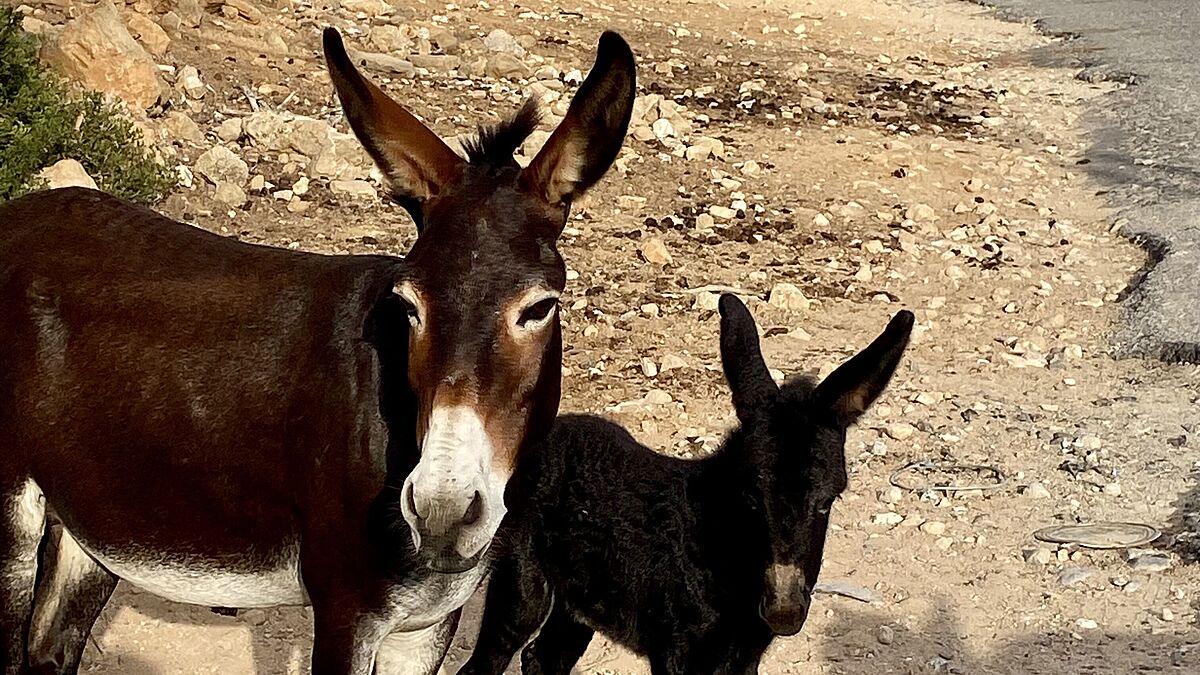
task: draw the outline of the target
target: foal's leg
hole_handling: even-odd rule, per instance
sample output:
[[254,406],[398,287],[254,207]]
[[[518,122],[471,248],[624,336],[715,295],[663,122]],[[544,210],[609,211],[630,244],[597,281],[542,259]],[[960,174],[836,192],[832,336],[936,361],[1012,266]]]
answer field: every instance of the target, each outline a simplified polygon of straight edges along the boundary
[[35,675],[75,675],[88,637],[97,618],[116,587],[118,579],[102,567],[82,549],[74,538],[61,524],[51,522],[41,557],[41,570],[34,601],[33,616],[29,632],[28,655],[31,672]]
[[514,557],[503,557],[497,561],[491,574],[478,639],[469,660],[459,671],[459,675],[499,675],[507,669],[516,654],[526,645],[542,625],[551,610],[552,597],[544,577],[530,565],[522,563]]
[[565,608],[562,603],[557,602],[537,637],[522,653],[522,675],[567,675],[585,652],[594,634],[592,629],[576,621]]
[[440,623],[418,631],[392,633],[383,639],[376,654],[374,670],[375,675],[433,675],[437,673],[446,657],[461,615],[461,608],[451,613]]
[[40,488],[29,478],[4,484],[0,493],[0,562],[0,656],[3,675],[25,675],[26,641],[33,601],[37,572],[38,550],[45,530],[45,502]]

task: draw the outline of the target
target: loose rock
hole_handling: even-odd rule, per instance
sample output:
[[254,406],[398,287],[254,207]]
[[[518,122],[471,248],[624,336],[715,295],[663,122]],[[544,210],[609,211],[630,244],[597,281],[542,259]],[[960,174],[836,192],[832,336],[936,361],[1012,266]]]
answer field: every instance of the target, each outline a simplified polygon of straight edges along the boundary
[[521,79],[529,77],[531,73],[531,69],[517,57],[508,53],[501,52],[494,54],[488,58],[485,69],[486,74],[497,79]]
[[226,147],[218,145],[201,155],[196,161],[194,167],[196,172],[215,185],[226,183],[243,184],[249,178],[249,169],[247,163]]
[[165,53],[170,43],[170,38],[161,26],[145,15],[138,13],[131,13],[128,17],[127,22],[128,28],[133,37],[139,42],[154,56],[160,56]]
[[661,239],[654,237],[646,240],[642,245],[640,249],[642,257],[649,263],[662,266],[672,263],[672,258],[665,244]]
[[1048,499],[1052,497],[1051,493],[1039,482],[1035,482],[1028,485],[1024,491],[1024,495],[1030,498],[1037,499]]
[[1074,586],[1081,583],[1089,578],[1094,574],[1094,570],[1080,567],[1067,567],[1060,572],[1057,578],[1058,582],[1064,586]]
[[97,184],[87,173],[81,163],[73,159],[63,159],[44,169],[37,175],[38,179],[45,181],[48,189],[68,187],[83,187],[98,190]]
[[333,194],[343,196],[359,199],[373,199],[377,196],[377,192],[373,186],[368,182],[363,180],[334,180],[330,182],[330,189]]
[[246,194],[237,184],[231,183],[221,183],[216,186],[215,199],[231,207],[240,207],[244,205],[247,200]]
[[1148,573],[1164,571],[1172,567],[1172,561],[1168,556],[1159,554],[1142,554],[1132,560],[1130,564],[1133,570],[1140,572],[1148,572]]
[[797,286],[790,283],[782,282],[774,285],[770,291],[768,304],[781,309],[792,311],[805,311],[809,309],[810,301]]
[[207,92],[207,88],[200,76],[198,71],[195,67],[187,66],[180,70],[177,87],[189,97],[195,99],[200,99],[204,97]]
[[513,36],[503,29],[493,29],[483,40],[484,46],[490,51],[509,54],[519,59],[524,57],[527,53],[524,47],[519,44]]

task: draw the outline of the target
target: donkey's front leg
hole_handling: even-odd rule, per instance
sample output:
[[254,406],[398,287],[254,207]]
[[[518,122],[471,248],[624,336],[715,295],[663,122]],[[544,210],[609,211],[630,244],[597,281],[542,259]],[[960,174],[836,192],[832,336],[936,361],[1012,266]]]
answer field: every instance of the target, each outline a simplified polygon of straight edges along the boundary
[[38,562],[38,551],[45,527],[45,504],[41,490],[31,479],[9,480],[0,487],[0,536],[0,660],[0,672],[4,675],[22,675],[26,674],[26,649],[28,629],[32,611]]
[[450,613],[442,622],[421,630],[408,632],[394,632],[384,638],[377,652],[375,663],[375,675],[433,675],[437,673],[445,659],[457,628],[462,609],[458,609]]
[[325,601],[319,602],[314,598],[314,637],[311,666],[311,675],[372,675],[376,652],[388,629],[383,623],[371,618],[371,614],[357,602],[346,599],[335,607]]

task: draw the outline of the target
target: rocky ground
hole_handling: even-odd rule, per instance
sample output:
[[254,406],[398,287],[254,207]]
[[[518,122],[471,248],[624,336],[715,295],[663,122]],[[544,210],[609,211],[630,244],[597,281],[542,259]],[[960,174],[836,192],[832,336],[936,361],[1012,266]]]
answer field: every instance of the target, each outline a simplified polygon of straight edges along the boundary
[[[822,579],[844,583],[869,601],[820,594],[804,633],[772,646],[763,673],[1180,673],[1200,671],[1200,370],[1110,356],[1120,301],[1145,261],[1077,167],[1085,143],[1075,123],[1082,103],[1115,85],[1078,82],[1070,71],[1033,67],[1026,55],[1049,42],[1027,26],[1000,22],[978,6],[946,0],[858,0],[565,2],[483,0],[471,5],[375,0],[141,0],[117,7],[53,0],[22,5],[28,29],[46,35],[45,57],[76,78],[124,96],[163,160],[177,166],[181,185],[158,208],[185,221],[245,240],[327,252],[404,252],[415,232],[401,209],[380,200],[378,179],[341,118],[319,52],[319,28],[337,25],[375,80],[447,138],[508,113],[528,94],[540,95],[551,115],[524,154],[533,155],[590,64],[595,40],[606,27],[622,31],[640,58],[640,95],[631,136],[610,177],[575,212],[561,243],[569,265],[563,408],[609,414],[667,453],[700,457],[734,420],[717,361],[715,293],[732,288],[748,301],[764,330],[766,358],[779,373],[825,373],[876,335],[897,308],[912,308],[920,321],[913,346],[893,385],[848,441],[850,488],[835,508]],[[302,673],[310,632],[304,609],[251,610],[234,619],[167,603],[123,587],[101,620],[83,670],[100,673]],[[1144,550],[1100,551],[1040,544],[1031,535],[1039,526],[1099,520],[1146,522],[1167,533]],[[1007,479],[999,489],[945,492],[893,488],[888,477],[903,465],[922,460],[995,466]],[[645,673],[644,663],[598,639],[579,668],[581,672]],[[453,655],[460,660],[471,638],[467,629]]]

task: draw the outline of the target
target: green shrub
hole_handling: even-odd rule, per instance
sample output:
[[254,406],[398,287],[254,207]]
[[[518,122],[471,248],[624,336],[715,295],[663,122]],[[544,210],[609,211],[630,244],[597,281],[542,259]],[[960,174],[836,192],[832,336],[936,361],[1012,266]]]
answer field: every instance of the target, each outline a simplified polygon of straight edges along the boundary
[[38,59],[36,39],[21,29],[22,15],[6,7],[0,7],[0,202],[40,188],[35,174],[64,157],[78,160],[103,190],[136,202],[151,203],[160,198],[175,185],[173,170],[160,164],[142,144],[140,134],[123,114],[96,92],[75,92],[65,81],[47,70]]

